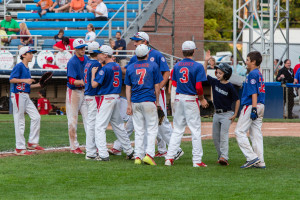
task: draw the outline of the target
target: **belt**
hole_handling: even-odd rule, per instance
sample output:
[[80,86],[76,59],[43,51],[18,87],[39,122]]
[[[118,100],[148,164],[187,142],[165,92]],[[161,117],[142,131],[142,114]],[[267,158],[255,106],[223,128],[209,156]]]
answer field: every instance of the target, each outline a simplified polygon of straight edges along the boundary
[[[196,96],[194,95],[183,94],[181,95],[192,96]],[[176,93],[176,95],[180,95],[182,93]]]
[[215,112],[219,114],[219,113],[223,113],[231,110],[221,109],[216,109]]
[[28,92],[19,92],[17,93],[21,93],[30,94]]
[[83,90],[85,88],[83,87],[79,87],[74,89],[78,90]]

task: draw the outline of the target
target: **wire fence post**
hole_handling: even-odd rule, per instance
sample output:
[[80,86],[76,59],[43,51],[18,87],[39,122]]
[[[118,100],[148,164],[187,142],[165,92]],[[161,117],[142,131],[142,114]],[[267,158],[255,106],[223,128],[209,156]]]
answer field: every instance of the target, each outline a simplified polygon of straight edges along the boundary
[[109,38],[113,37],[112,36],[112,21],[109,21]]
[[123,32],[125,32],[127,29],[127,0],[124,4],[124,28]]

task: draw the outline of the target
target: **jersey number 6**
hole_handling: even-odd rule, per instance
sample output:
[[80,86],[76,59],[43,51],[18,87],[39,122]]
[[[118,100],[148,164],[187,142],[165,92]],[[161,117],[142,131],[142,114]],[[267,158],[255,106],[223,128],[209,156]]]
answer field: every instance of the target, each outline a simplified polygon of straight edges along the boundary
[[183,76],[184,77],[180,78],[180,82],[183,83],[187,83],[189,80],[189,72],[188,68],[181,68],[180,71],[181,74],[182,72]]
[[144,84],[144,80],[146,73],[146,69],[137,69],[136,72],[137,75],[141,75],[140,76],[138,83],[139,85]]

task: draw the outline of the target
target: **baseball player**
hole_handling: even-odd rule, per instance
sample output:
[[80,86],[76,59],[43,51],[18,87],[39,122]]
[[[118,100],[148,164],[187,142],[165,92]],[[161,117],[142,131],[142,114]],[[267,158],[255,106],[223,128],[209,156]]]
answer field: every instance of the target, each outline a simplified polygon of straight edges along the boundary
[[46,94],[45,90],[40,90],[39,93],[38,92],[40,98],[38,100],[38,110],[40,115],[47,115],[52,111],[52,107],[50,102],[46,97],[45,99],[46,95]]
[[[222,63],[217,66],[215,66],[216,70],[215,72],[217,79],[207,75],[207,79],[209,83],[212,87],[213,97],[213,101],[215,108],[215,112],[213,116],[213,138],[214,142],[218,155],[218,163],[225,166],[229,165],[228,161],[229,137],[229,129],[231,124],[236,117],[239,110],[240,103],[237,91],[235,89],[232,84],[228,81],[232,74],[232,68],[226,63]],[[208,62],[211,58],[210,51],[207,51],[204,66],[205,72],[207,72],[207,68]],[[235,103],[235,109],[233,113],[232,109],[232,104]]]
[[168,148],[168,152],[166,157],[165,164],[167,166],[173,165],[177,151],[180,145],[182,137],[184,133],[186,125],[188,125],[191,131],[192,136],[193,154],[193,167],[207,167],[207,165],[202,162],[203,153],[201,139],[201,127],[200,108],[198,99],[197,95],[198,95],[202,106],[205,108],[209,105],[204,98],[202,86],[201,82],[206,81],[206,77],[203,65],[192,60],[196,47],[195,43],[192,41],[185,41],[182,45],[182,50],[184,59],[175,65],[173,74],[172,81],[176,82],[177,87],[176,92],[177,94],[175,100],[174,106],[176,111],[173,122],[174,128],[170,141]]
[[84,93],[85,97],[84,97],[88,112],[87,119],[86,145],[86,159],[89,160],[99,159],[99,157],[97,157],[97,148],[95,142],[95,123],[97,111],[97,101],[99,102],[100,97],[99,96],[95,96],[97,92],[97,89],[92,87],[91,83],[92,69],[94,67],[98,67],[96,68],[101,69],[100,58],[100,53],[99,49],[100,47],[98,42],[92,41],[94,42],[88,43],[88,52],[90,56],[90,58],[85,65],[84,70],[84,77],[85,91]]
[[66,110],[68,121],[68,129],[70,145],[71,149],[71,153],[78,154],[84,154],[79,147],[79,144],[77,140],[77,133],[78,111],[80,110],[83,120],[85,131],[86,132],[87,107],[84,100],[84,68],[86,64],[89,59],[85,54],[85,49],[86,45],[83,39],[74,39],[73,46],[75,50],[75,55],[68,61],[67,66],[67,82],[66,105]]
[[33,153],[26,150],[24,134],[25,128],[25,118],[24,113],[26,112],[29,116],[31,120],[30,132],[29,139],[27,144],[27,148],[33,150],[44,150],[44,148],[38,145],[39,141],[40,129],[40,120],[41,118],[37,109],[31,100],[29,96],[31,89],[40,87],[40,83],[32,84],[36,81],[31,78],[30,71],[28,67],[28,63],[32,61],[33,55],[37,51],[30,48],[28,46],[20,48],[19,53],[20,57],[22,61],[15,66],[12,71],[9,79],[10,83],[14,85],[11,88],[11,99],[13,106],[13,111],[15,131],[16,140],[16,144],[15,155],[30,155]]
[[[243,85],[243,91],[241,99],[241,104],[242,108],[240,116],[235,131],[236,138],[239,146],[241,150],[246,158],[246,163],[240,167],[243,168],[248,168],[253,166],[259,168],[267,168],[264,161],[263,150],[263,138],[261,130],[262,125],[262,121],[264,113],[265,93],[265,86],[262,74],[259,70],[259,67],[262,61],[262,55],[257,51],[252,52],[248,53],[246,63],[248,72],[249,72]],[[248,129],[252,145],[252,147],[247,136]]]
[[113,52],[112,48],[106,45],[102,45],[100,49],[100,60],[106,64],[97,72],[98,68],[94,67],[92,70],[92,87],[95,88],[99,86],[98,90],[97,95],[100,95],[100,100],[97,107],[98,111],[96,117],[96,127],[95,140],[99,153],[99,161],[109,161],[109,155],[108,150],[106,144],[106,135],[105,131],[109,123],[111,123],[112,128],[118,139],[121,143],[124,151],[127,155],[127,159],[134,159],[134,152],[131,146],[130,140],[124,127],[124,124],[120,114],[119,107],[119,102],[122,85],[122,72],[121,68],[117,63],[113,62],[112,55],[113,57]]
[[[160,89],[161,91],[159,99],[159,103],[165,114],[164,120],[160,126],[159,127],[158,138],[157,136],[158,142],[158,151],[155,156],[157,157],[161,157],[166,155],[167,150],[166,148],[166,144],[169,144],[170,139],[172,132],[172,127],[167,117],[166,98],[165,91],[164,87],[168,81],[170,75],[170,71],[166,61],[163,55],[158,51],[154,49],[150,49],[149,55],[148,57],[148,61],[155,62],[159,67],[163,77],[163,81],[160,84]],[[141,44],[149,45],[149,37],[147,33],[143,32],[138,32],[131,38],[130,38],[133,42],[134,40],[134,45],[137,46]],[[128,66],[138,61],[136,54],[135,56],[133,56],[128,64],[123,71],[125,71]],[[177,152],[176,159],[180,159],[178,158],[184,154],[184,153],[180,147],[179,147]],[[162,138],[162,140],[159,139]]]
[[[149,52],[150,50],[147,45],[142,44],[137,46],[135,53],[138,59],[138,61],[128,66],[126,72],[125,78],[126,90],[126,95],[128,103],[127,112],[128,115],[133,115],[133,122],[135,130],[135,150],[136,154],[135,159],[135,164],[141,164],[142,158],[144,163],[151,165],[156,165],[156,164],[153,158],[155,155],[155,142],[158,131],[158,123],[157,106],[159,106],[159,97],[160,89],[159,85],[162,79],[158,65],[155,62],[147,61]],[[144,154],[144,146],[143,144],[145,132],[147,129],[147,138],[146,157]]]

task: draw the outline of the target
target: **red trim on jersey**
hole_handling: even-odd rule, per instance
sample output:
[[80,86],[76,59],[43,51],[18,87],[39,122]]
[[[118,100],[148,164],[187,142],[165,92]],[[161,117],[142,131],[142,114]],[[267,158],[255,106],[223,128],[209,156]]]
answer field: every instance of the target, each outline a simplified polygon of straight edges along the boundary
[[200,112],[200,110],[199,99],[197,98],[196,97],[196,102],[198,106]]
[[203,95],[203,91],[202,82],[197,82],[195,87],[197,91],[197,93],[199,96]]
[[173,80],[172,81],[172,86],[177,87],[177,82]]
[[163,102],[164,108],[165,106],[165,93],[164,92],[166,91],[162,90],[161,89],[161,94]]
[[15,93],[16,104],[19,111],[19,94],[17,93]]
[[99,111],[101,106],[104,99],[104,96],[101,96],[100,99],[100,103],[98,100],[97,105],[98,113]]
[[68,88],[69,98],[69,103],[71,103],[72,90]]
[[68,78],[70,84],[72,85],[76,85],[74,83],[76,79],[75,79],[71,77]]
[[244,115],[247,109],[248,109],[249,105],[246,105],[245,109],[244,110]]
[[78,58],[81,62],[84,61],[84,57],[78,57],[77,55]]

